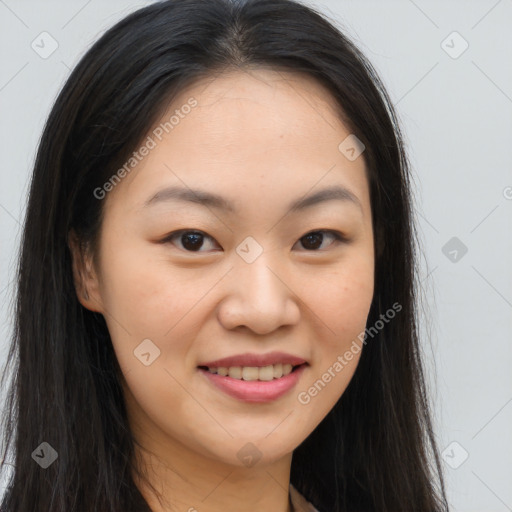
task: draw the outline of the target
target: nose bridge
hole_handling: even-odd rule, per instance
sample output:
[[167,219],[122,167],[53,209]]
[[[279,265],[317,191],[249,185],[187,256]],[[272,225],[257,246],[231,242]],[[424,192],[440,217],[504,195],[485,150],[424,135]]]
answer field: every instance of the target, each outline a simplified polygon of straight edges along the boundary
[[284,266],[279,264],[279,255],[275,252],[263,250],[254,257],[255,253],[251,252],[254,259],[243,257],[255,249],[249,245],[249,251],[240,256],[236,256],[234,267],[230,273],[231,277],[228,294],[221,308],[221,319],[227,328],[232,328],[243,325],[260,334],[273,331],[280,326],[296,323],[299,317],[299,310],[290,287],[285,281],[289,278],[284,275]]
[[242,257],[235,266],[237,287],[243,295],[244,299],[249,301],[262,310],[268,310],[270,311],[288,298],[289,290],[283,283],[283,277],[279,278],[279,269],[283,265],[279,265],[277,260],[279,256],[275,253],[262,251],[253,261],[249,262]]

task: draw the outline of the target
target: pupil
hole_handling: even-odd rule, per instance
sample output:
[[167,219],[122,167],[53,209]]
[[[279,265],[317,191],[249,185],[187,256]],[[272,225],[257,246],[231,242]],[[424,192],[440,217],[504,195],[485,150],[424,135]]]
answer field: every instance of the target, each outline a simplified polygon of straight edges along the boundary
[[185,248],[191,250],[195,250],[201,247],[202,243],[202,235],[198,233],[186,233],[188,234],[183,234],[181,238],[182,243]]
[[[305,236],[304,238],[308,240],[313,240],[313,247],[310,246],[309,248],[317,248],[321,246],[323,234],[321,233],[312,233],[310,234]],[[320,242],[316,245],[315,242]]]

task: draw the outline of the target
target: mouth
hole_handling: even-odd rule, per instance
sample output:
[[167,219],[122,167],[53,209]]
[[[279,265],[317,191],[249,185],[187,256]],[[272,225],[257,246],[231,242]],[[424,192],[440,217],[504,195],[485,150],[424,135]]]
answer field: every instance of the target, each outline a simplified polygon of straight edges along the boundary
[[259,381],[266,382],[279,379],[288,375],[296,371],[300,368],[307,365],[309,363],[304,363],[295,365],[289,364],[280,364],[269,365],[257,367],[258,366],[246,366],[218,367],[198,366],[199,369],[210,373],[239,380],[250,381]]
[[215,389],[221,391],[231,397],[244,402],[256,403],[269,402],[277,399],[291,391],[296,385],[309,364],[305,363],[295,365],[289,364],[278,364],[259,367],[210,367],[202,365],[197,367],[198,370]]

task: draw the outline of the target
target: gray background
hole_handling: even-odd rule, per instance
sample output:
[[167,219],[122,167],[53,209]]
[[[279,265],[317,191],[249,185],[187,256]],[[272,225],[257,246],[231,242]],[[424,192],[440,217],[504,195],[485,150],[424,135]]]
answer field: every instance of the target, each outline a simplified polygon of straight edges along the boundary
[[[445,464],[450,504],[453,511],[476,512],[512,511],[512,306],[512,171],[512,0],[429,2],[424,0],[368,1],[309,1],[332,18],[351,36],[379,71],[401,118],[414,174],[417,218],[423,245],[422,276],[426,305],[422,318],[422,334],[432,342],[424,344],[438,436]],[[5,360],[7,343],[12,330],[12,283],[29,178],[43,124],[52,103],[72,67],[101,33],[129,12],[151,2],[85,0],[52,2],[0,0],[0,139],[2,146],[0,205],[0,289],[1,311],[0,364]],[[45,60],[30,47],[44,30],[58,42],[58,49]],[[461,55],[465,40],[469,46]],[[452,34],[456,30],[464,40]]]

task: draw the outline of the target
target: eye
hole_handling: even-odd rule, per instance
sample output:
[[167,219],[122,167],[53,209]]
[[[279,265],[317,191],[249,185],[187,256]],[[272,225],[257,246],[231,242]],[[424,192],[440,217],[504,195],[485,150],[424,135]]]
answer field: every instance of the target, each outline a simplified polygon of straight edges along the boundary
[[[162,240],[162,243],[170,243],[187,252],[207,252],[199,250],[204,246],[204,239],[214,241],[214,239],[202,231],[196,230],[180,230],[172,233]],[[307,233],[297,241],[302,243],[303,247],[309,251],[317,251],[324,243],[326,238],[340,242],[348,242],[346,238],[341,232],[330,230],[318,230]],[[177,243],[174,242],[177,238]],[[326,247],[329,247],[333,242]]]
[[[320,247],[321,247],[327,235],[327,239],[331,238],[339,242],[347,242],[347,240],[343,234],[337,231],[329,230],[316,230],[308,233],[299,239],[303,246],[309,251],[316,251]],[[327,247],[333,244],[331,242]]]
[[206,252],[198,250],[203,246],[205,237],[206,238],[213,241],[213,238],[207,235],[204,232],[196,230],[180,230],[172,233],[161,242],[166,243],[170,242],[173,243],[174,239],[178,238],[179,243],[181,243],[183,249],[188,252]]

